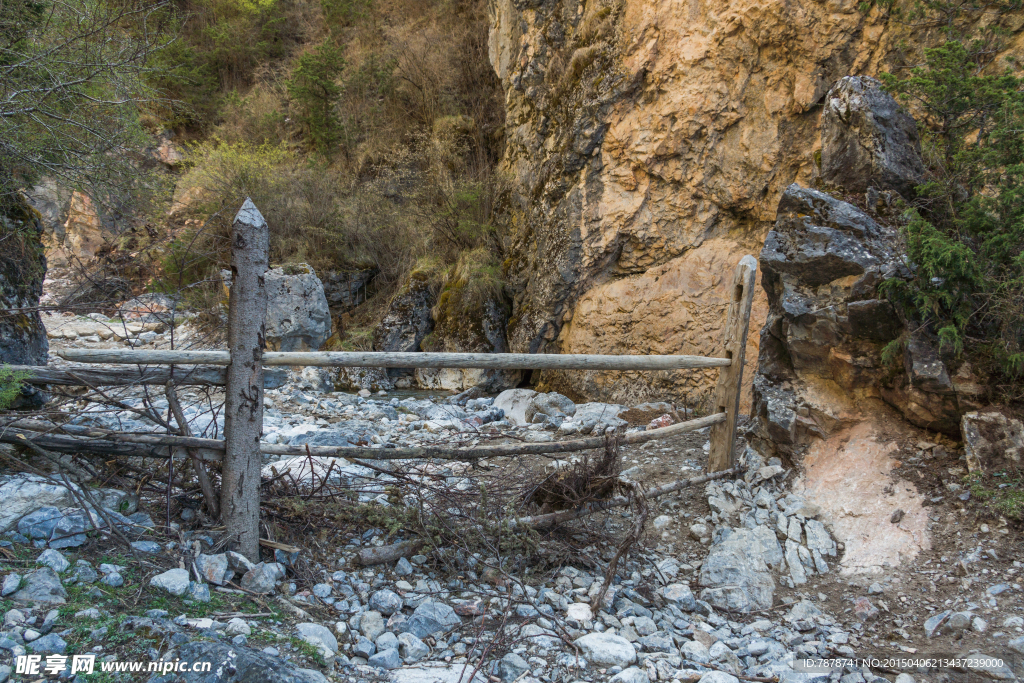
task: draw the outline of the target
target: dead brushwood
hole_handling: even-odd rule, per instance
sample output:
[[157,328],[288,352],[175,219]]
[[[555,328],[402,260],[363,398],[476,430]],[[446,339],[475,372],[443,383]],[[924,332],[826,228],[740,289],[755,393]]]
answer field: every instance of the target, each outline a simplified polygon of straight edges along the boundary
[[567,467],[560,468],[547,477],[527,493],[525,502],[539,506],[541,513],[577,508],[589,503],[609,498],[616,493],[619,482],[620,460],[619,456],[620,444],[620,435],[616,433],[606,435],[604,453],[596,460],[586,456]]

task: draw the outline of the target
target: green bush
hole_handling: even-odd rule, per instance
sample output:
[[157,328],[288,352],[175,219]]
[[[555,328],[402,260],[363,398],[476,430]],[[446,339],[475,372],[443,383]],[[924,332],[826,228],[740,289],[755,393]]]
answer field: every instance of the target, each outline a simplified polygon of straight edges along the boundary
[[0,367],[0,410],[5,410],[11,407],[21,393],[22,384],[30,375],[30,373],[12,371],[9,365],[5,364]]
[[900,304],[909,317],[937,335],[945,351],[959,357],[966,352],[983,367],[1010,380],[1024,376],[1024,135],[1024,107],[1023,80],[1008,72],[985,76],[974,54],[979,46],[951,40],[940,47],[925,50],[925,65],[913,69],[906,79],[883,73],[886,87],[904,101],[913,103],[926,114],[921,128],[925,158],[930,170],[905,225],[906,255],[914,277],[908,281],[892,279],[882,284],[888,298]]

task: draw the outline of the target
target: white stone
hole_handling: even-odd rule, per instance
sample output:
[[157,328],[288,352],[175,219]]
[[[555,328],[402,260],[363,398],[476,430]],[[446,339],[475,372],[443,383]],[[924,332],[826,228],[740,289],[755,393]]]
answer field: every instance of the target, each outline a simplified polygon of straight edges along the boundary
[[225,635],[231,637],[239,635],[247,636],[251,635],[251,628],[243,619],[236,617],[229,620],[225,629]]
[[504,410],[505,418],[512,424],[518,426],[529,424],[526,415],[526,411],[534,397],[539,393],[529,389],[509,389],[500,393],[495,399],[492,407]]
[[637,662],[636,651],[631,643],[621,636],[605,633],[590,633],[576,640],[574,644],[582,650],[584,658],[589,662],[599,666],[617,666],[626,667]]
[[593,615],[590,605],[583,603],[576,603],[569,605],[566,614],[566,618],[570,620],[574,620],[581,623],[593,620]]
[[179,568],[175,568],[151,578],[150,585],[157,588],[162,588],[171,594],[179,597],[183,595],[188,591],[190,579],[188,571]]

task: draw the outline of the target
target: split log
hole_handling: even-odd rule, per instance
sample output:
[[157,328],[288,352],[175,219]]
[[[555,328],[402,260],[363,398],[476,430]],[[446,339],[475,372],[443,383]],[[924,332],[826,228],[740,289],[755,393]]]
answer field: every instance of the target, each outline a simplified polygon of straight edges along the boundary
[[[338,457],[350,459],[403,460],[437,459],[469,462],[488,458],[531,455],[546,455],[604,448],[605,436],[574,440],[533,443],[521,443],[453,449],[449,447],[437,446],[385,448],[260,444],[260,451],[265,455],[329,457]],[[162,456],[149,455],[153,446],[173,446],[199,449],[202,460],[219,461],[224,450],[224,440],[157,434],[132,434],[78,425],[62,425],[32,420],[6,420],[0,417],[0,435],[7,429],[16,429],[51,435],[62,431],[80,438],[62,437],[63,441],[48,447],[59,452],[83,452],[105,454],[102,444],[119,445],[116,454],[112,448],[109,455],[129,455],[143,457],[168,457],[165,452]],[[725,421],[725,414],[719,413],[662,428],[625,434],[619,443],[638,444],[694,431]],[[91,448],[75,451],[76,444],[89,444]],[[130,444],[138,444],[139,452],[130,452]]]
[[172,378],[178,385],[221,386],[225,385],[226,368],[215,366],[211,367],[180,365],[164,368],[160,367],[146,368],[133,367],[121,368],[70,367],[60,368],[42,366],[13,365],[8,368],[15,372],[30,373],[25,382],[36,385],[87,386],[117,386],[156,385],[165,386]]
[[0,431],[0,443],[4,443],[24,445],[24,440],[29,439],[40,447],[53,452],[76,454],[89,454],[107,457],[129,457],[170,458],[167,446],[155,444],[149,445],[133,443],[124,443],[67,436],[31,431],[10,427],[2,427]]
[[[465,368],[515,370],[551,369],[564,370],[646,370],[653,371],[723,367],[732,365],[731,359],[684,355],[645,356],[629,355],[470,353],[386,352],[265,352],[262,357],[263,366],[307,366],[417,368]],[[120,350],[116,349],[69,349],[55,352],[66,360],[95,363],[145,365],[190,364],[230,365],[231,360],[229,351]]]
[[362,567],[394,562],[403,557],[409,557],[415,554],[425,545],[423,541],[408,541],[386,546],[360,549],[357,554],[356,560]]

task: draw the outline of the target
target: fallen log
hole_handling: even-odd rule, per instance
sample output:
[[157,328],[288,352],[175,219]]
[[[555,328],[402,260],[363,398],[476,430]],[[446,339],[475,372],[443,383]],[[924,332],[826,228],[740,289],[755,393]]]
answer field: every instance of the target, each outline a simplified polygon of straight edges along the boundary
[[108,457],[134,457],[169,458],[168,447],[159,444],[147,445],[132,443],[121,443],[103,440],[97,440],[32,431],[10,427],[0,428],[0,443],[24,445],[24,440],[29,440],[41,448],[59,453],[90,454]]
[[[443,460],[472,461],[489,458],[526,455],[545,455],[603,448],[606,440],[604,435],[582,439],[534,443],[521,443],[453,449],[443,446],[384,448],[261,444],[260,449],[264,455],[331,457],[378,460],[438,459]],[[89,441],[95,448],[87,452],[96,453],[100,443],[136,444],[147,447],[156,445],[184,447],[202,449],[204,460],[218,461],[225,447],[222,440],[172,435],[126,433],[78,425],[60,425],[38,421],[0,418],[0,426],[49,434],[63,431],[79,437],[93,437]],[[619,443],[638,444],[694,431],[725,421],[725,413],[718,413],[662,428],[625,434]],[[78,452],[73,450],[61,450],[62,447],[72,448],[74,443],[85,443],[88,439],[68,440],[66,446],[53,446],[59,452]],[[138,453],[144,457],[160,457]]]
[[359,549],[355,560],[362,566],[370,566],[387,563],[394,562],[403,557],[409,557],[415,554],[426,544],[422,541],[407,541],[387,546]]
[[13,365],[8,368],[17,373],[30,373],[25,382],[36,385],[87,386],[108,386],[165,385],[172,379],[179,385],[224,386],[226,373],[223,367],[177,365],[170,367],[141,368],[137,366],[110,368],[77,367],[59,368],[43,366]]

